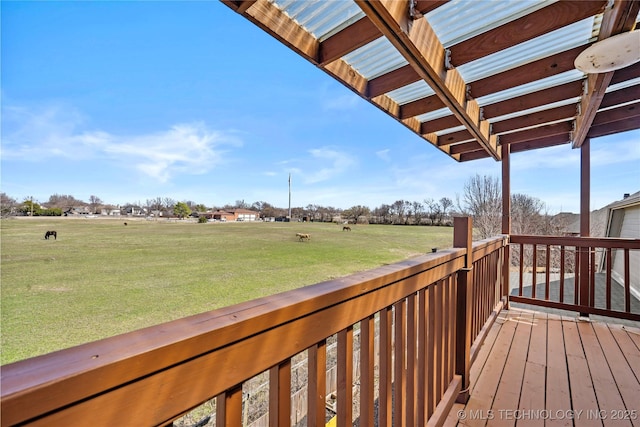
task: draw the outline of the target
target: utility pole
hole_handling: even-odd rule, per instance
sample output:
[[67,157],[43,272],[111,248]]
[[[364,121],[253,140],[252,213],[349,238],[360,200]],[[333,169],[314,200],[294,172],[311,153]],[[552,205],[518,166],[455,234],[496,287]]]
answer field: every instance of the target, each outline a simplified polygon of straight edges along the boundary
[[291,217],[291,173],[289,173],[289,181],[288,179],[289,187],[289,199],[288,214],[289,220],[290,222],[292,218]]

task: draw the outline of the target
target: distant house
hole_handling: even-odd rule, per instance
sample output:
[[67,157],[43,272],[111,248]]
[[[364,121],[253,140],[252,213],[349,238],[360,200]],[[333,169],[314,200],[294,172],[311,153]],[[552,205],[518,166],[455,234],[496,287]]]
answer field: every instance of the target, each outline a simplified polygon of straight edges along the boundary
[[101,210],[100,214],[103,216],[120,216],[121,212],[120,208],[108,207],[103,207],[105,208],[101,208]]
[[[640,239],[640,191],[633,194],[625,194],[624,198],[607,206],[608,210],[608,217],[606,227],[606,237]],[[631,291],[636,298],[640,299],[640,251],[632,250],[629,253],[629,261],[630,285]],[[612,276],[618,283],[624,283],[624,250],[615,250],[612,256]]]
[[238,209],[222,210],[220,209],[213,212],[212,217],[214,220],[225,221],[255,221],[259,219],[259,213],[257,212],[245,209]]

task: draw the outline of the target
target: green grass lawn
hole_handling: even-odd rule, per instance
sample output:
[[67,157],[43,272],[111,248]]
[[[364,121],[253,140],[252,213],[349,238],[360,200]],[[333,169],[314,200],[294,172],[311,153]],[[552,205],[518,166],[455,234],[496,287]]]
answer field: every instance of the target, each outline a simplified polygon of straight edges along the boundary
[[[430,251],[432,247],[451,247],[453,229],[448,227],[418,227],[363,225],[352,226],[353,232],[342,231],[342,226],[322,223],[196,223],[121,219],[18,218],[1,220],[1,365],[18,360],[248,300],[328,280],[404,259]],[[43,240],[46,230],[57,230],[58,240]],[[301,243],[294,235],[298,232],[311,234],[311,241]]]

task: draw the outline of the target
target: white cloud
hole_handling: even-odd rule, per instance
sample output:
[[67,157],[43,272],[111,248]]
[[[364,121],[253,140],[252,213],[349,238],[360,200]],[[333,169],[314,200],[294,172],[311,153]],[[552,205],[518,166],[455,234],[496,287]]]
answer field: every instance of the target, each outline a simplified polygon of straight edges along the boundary
[[375,153],[377,157],[384,161],[388,162],[391,160],[390,155],[390,149],[382,149],[384,150],[380,150]]
[[355,159],[348,154],[344,152],[337,151],[327,147],[318,149],[311,149],[309,152],[313,158],[310,163],[308,170],[312,170],[317,164],[320,168],[310,173],[304,173],[303,179],[305,183],[310,184],[325,181],[340,175],[356,164]]
[[61,157],[81,161],[92,159],[106,159],[117,162],[121,167],[130,168],[164,183],[179,174],[196,175],[206,173],[224,162],[227,151],[223,146],[240,146],[241,142],[231,134],[209,129],[202,123],[188,123],[175,125],[167,130],[147,134],[131,135],[117,135],[98,130],[80,130],[85,122],[84,117],[75,110],[59,106],[52,106],[36,112],[21,108],[4,108],[6,124],[3,139],[3,158],[8,159],[16,159],[32,161],[45,161],[50,158]]

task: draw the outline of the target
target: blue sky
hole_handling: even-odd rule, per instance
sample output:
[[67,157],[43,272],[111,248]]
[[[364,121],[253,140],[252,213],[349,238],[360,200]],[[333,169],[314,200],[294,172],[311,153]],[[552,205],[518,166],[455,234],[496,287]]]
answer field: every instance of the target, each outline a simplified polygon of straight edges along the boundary
[[[373,208],[399,200],[420,201],[460,195],[465,182],[476,173],[500,177],[501,164],[490,159],[464,163],[455,162],[219,2],[111,2],[1,1],[1,72],[2,136],[1,191],[19,200],[32,196],[43,204],[51,194],[69,194],[87,202],[92,194],[111,204],[135,203],[162,196],[216,207],[242,199],[246,202],[265,201],[282,208],[288,205],[288,174],[292,174],[292,206],[315,204],[343,208],[361,204]],[[512,155],[512,193],[527,193],[544,201],[550,212],[579,211],[579,151],[563,146]],[[640,131],[592,140],[592,210],[640,190]]]

